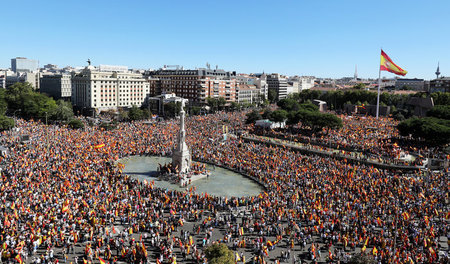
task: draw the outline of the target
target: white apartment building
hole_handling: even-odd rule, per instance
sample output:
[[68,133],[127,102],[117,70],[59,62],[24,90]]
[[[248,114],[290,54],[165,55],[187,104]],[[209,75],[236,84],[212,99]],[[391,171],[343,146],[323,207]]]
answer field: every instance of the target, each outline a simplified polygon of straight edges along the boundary
[[248,103],[252,104],[255,103],[259,103],[261,94],[260,89],[258,89],[256,85],[240,84],[239,87],[239,91],[237,99],[238,104],[239,103]]
[[293,90],[294,93],[299,93],[303,91],[303,90],[307,90],[313,88],[314,86],[314,84],[315,78],[310,76],[292,76],[294,77],[290,77],[288,80],[293,86],[294,87]]
[[271,90],[275,90],[277,94],[277,99],[279,100],[284,99],[289,95],[287,94],[292,93],[292,87],[288,88],[289,85],[288,85],[286,77],[277,73],[273,73],[268,75],[267,74],[267,79],[268,89]]
[[102,71],[92,66],[88,66],[79,73],[72,72],[72,104],[77,107],[84,108],[96,109],[100,111],[105,110],[115,110],[119,107],[130,107],[134,105],[140,107],[149,93],[150,85],[148,81],[141,74],[122,71]]

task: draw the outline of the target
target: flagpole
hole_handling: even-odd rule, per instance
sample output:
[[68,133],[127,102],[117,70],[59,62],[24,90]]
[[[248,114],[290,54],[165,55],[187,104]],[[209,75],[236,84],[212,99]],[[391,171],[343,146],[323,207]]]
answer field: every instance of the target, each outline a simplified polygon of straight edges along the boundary
[[378,67],[379,67],[379,71],[378,86],[377,101],[376,116],[377,120],[379,116],[379,105],[380,97],[381,81],[381,66],[380,68],[381,62],[381,55],[380,58],[380,63]]

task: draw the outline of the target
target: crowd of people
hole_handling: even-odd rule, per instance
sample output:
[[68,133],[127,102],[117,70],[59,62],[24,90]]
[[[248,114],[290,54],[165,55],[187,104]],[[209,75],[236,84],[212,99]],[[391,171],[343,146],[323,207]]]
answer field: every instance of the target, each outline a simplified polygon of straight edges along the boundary
[[[156,188],[151,180],[141,182],[123,173],[120,158],[135,155],[171,155],[178,128],[178,121],[119,123],[116,129],[107,131],[95,126],[79,130],[31,121],[18,121],[19,132],[4,131],[0,140],[9,150],[8,156],[2,159],[3,169],[0,180],[0,237],[2,260],[32,263],[95,263],[124,261],[128,263],[174,263],[179,262],[208,263],[203,249],[214,243],[225,243],[231,248],[239,252],[235,261],[256,263],[305,262],[344,262],[360,251],[375,258],[378,263],[431,263],[447,261],[448,245],[449,197],[448,171],[423,172],[416,174],[405,174],[314,155],[303,155],[289,149],[242,141],[239,137],[229,137],[223,142],[223,125],[239,130],[246,129],[244,113],[229,113],[222,112],[212,115],[187,117],[187,141],[194,160],[202,160],[240,171],[261,182],[266,189],[256,197],[218,197],[205,193],[197,193],[193,187],[181,191]],[[357,133],[359,127],[353,127],[344,133],[352,140],[377,144],[375,138],[363,138],[359,135],[350,136],[353,129]],[[19,134],[30,134],[30,142],[20,143]]]
[[[343,127],[337,130],[324,128],[320,133],[315,133],[311,135],[301,133],[296,133],[290,134],[283,130],[277,131],[268,131],[263,129],[253,128],[253,132],[258,135],[262,135],[305,143],[316,149],[327,148],[338,149],[344,151],[356,152],[362,155],[366,158],[376,159],[380,162],[415,166],[422,165],[423,156],[431,150],[425,145],[421,146],[408,144],[407,140],[400,136],[396,128],[399,122],[391,118],[385,117],[376,118],[371,116],[357,116],[339,115],[343,123]],[[417,155],[417,159],[405,159],[409,154]]]

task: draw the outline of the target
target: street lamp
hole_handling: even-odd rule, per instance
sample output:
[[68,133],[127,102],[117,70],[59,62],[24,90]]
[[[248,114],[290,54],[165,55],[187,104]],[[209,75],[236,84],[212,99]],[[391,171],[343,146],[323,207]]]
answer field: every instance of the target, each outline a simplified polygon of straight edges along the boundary
[[16,118],[16,112],[20,111],[19,112],[22,110],[20,109],[15,110],[13,113],[13,117],[15,121]]

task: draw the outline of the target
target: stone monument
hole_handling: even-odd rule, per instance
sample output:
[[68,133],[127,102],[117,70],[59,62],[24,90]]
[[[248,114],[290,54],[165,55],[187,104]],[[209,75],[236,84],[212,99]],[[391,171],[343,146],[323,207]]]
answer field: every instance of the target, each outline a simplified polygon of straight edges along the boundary
[[185,141],[186,137],[185,122],[184,99],[181,104],[180,119],[180,128],[177,140],[177,144],[173,151],[172,162],[173,167],[177,169],[181,174],[189,172],[191,165],[191,155],[188,147]]

